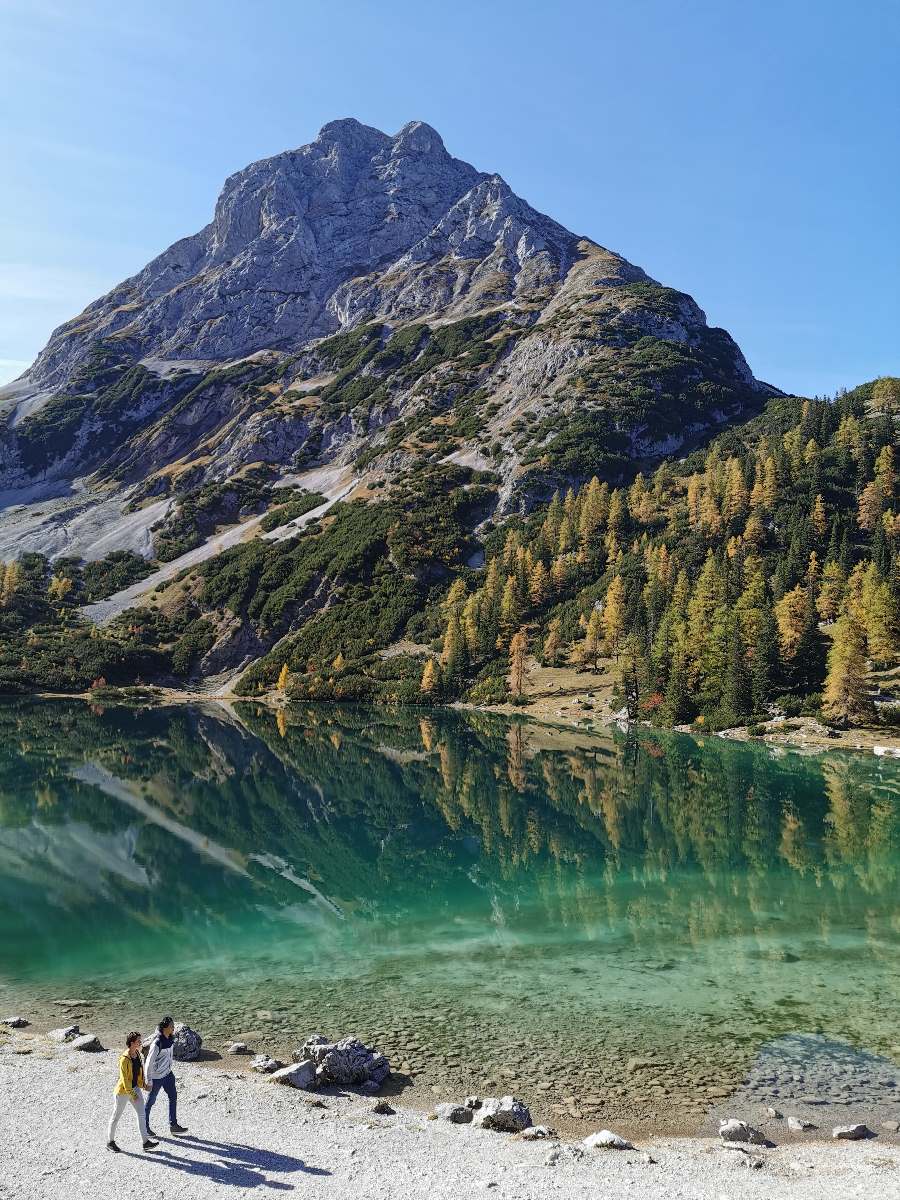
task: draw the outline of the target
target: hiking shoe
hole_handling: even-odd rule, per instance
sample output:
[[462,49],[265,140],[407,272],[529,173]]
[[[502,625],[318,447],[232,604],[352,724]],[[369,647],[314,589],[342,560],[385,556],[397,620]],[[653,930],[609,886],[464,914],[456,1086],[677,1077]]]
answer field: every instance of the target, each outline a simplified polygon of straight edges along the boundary
[[148,1124],[147,1129],[148,1139],[155,1140],[159,1140],[157,1135]]
[[158,1148],[159,1144],[158,1140],[147,1139],[143,1143],[143,1149],[146,1151],[150,1151],[154,1150]]
[[107,1141],[107,1149],[111,1151],[119,1153],[121,1149],[114,1140]]
[[173,1134],[183,1134],[189,1131],[187,1128],[176,1123],[170,1125],[170,1132]]

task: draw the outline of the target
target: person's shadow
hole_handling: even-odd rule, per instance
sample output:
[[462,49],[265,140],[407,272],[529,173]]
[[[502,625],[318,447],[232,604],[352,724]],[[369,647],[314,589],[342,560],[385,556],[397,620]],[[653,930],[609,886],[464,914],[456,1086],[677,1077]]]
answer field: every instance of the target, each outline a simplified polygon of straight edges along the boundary
[[218,1183],[247,1188],[262,1186],[275,1190],[293,1190],[291,1184],[266,1178],[264,1171],[297,1172],[325,1176],[332,1174],[326,1169],[309,1166],[300,1159],[289,1155],[243,1144],[211,1141],[191,1136],[181,1136],[176,1144],[182,1144],[186,1150],[193,1150],[213,1156],[217,1161],[181,1158],[161,1146],[158,1150],[140,1155],[125,1151],[130,1157],[140,1157],[143,1162],[154,1162],[190,1175],[208,1178]]

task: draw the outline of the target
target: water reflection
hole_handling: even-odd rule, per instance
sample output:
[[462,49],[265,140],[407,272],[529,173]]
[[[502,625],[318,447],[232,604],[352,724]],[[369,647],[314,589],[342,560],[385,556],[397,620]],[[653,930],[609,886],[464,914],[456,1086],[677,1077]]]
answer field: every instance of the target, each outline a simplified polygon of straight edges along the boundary
[[[807,757],[721,741],[644,733],[605,740],[505,721],[492,715],[310,707],[279,717],[264,709],[92,709],[73,702],[0,707],[0,983],[33,987],[64,978],[102,990],[121,965],[121,937],[130,935],[136,975],[164,962],[194,1006],[208,998],[223,1024],[282,1007],[272,1033],[325,1011],[403,1044],[405,1025],[433,1023],[436,1047],[449,1010],[479,1037],[502,1039],[512,1004],[524,1062],[549,1037],[564,1038],[575,1083],[585,1054],[604,1057],[606,1078],[623,1069],[636,1037],[662,1054],[682,1089],[697,1095],[744,1050],[795,1030],[830,1031],[890,1054],[896,1031],[898,966],[896,897],[900,854],[900,767],[887,760],[836,753]],[[729,1052],[716,1045],[730,1023]],[[651,1087],[666,1087],[664,1069]]]

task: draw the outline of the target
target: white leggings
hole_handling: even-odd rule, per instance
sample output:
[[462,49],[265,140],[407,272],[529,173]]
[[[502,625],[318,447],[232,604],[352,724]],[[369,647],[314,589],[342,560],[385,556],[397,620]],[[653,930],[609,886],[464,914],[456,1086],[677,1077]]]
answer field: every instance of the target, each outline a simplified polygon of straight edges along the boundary
[[114,1099],[114,1106],[108,1128],[108,1141],[114,1140],[116,1127],[127,1105],[132,1104],[136,1112],[142,1141],[148,1141],[148,1136],[143,1095],[139,1089],[135,1088],[133,1095],[123,1094],[115,1094]]

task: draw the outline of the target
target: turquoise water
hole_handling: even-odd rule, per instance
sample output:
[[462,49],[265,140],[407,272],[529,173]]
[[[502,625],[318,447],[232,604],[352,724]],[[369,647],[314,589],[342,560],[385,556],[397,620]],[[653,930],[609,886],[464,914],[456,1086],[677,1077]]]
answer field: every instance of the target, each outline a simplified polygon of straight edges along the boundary
[[156,1008],[172,1008],[214,1041],[243,1034],[274,1050],[316,1030],[373,1037],[417,1082],[459,1080],[459,1087],[526,1083],[557,1105],[588,1114],[612,1103],[639,1120],[665,1109],[689,1116],[738,1079],[759,1048],[786,1034],[818,1032],[900,1060],[900,915],[900,764],[866,755],[801,756],[764,747],[646,732],[606,739],[509,722],[493,715],[320,707],[299,708],[280,724],[269,710],[91,708],[75,701],[0,706],[0,1005],[49,1011],[60,997],[79,998],[97,1024],[157,1019]]

